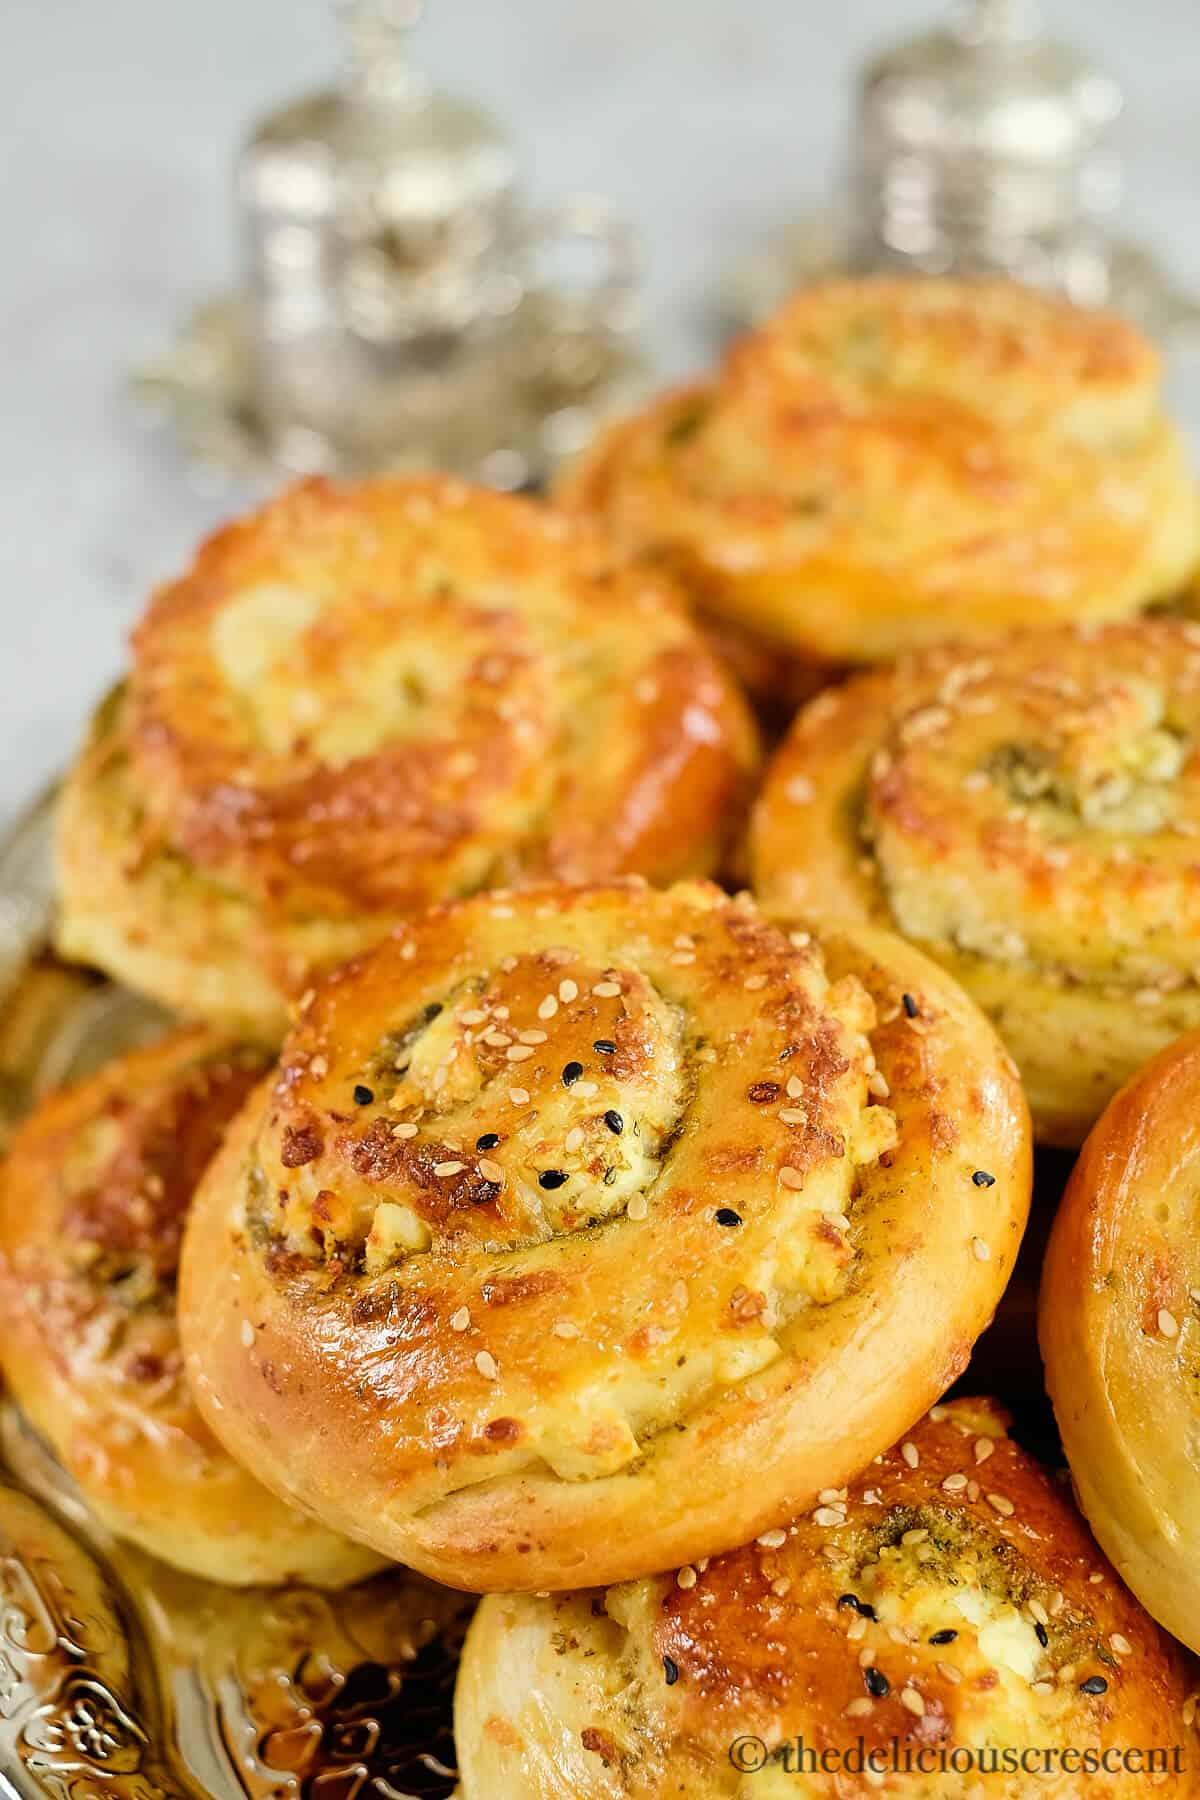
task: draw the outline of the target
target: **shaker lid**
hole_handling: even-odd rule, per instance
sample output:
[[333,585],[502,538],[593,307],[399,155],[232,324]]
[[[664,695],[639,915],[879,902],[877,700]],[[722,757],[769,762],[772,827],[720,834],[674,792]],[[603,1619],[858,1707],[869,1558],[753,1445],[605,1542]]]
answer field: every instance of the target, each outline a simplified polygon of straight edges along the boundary
[[1101,149],[1122,109],[1122,92],[1114,80],[1086,54],[1045,35],[1034,0],[964,0],[945,24],[885,50],[867,64],[858,89],[863,125],[893,141],[897,150],[908,149],[924,154],[970,154],[1029,163],[1069,164]]

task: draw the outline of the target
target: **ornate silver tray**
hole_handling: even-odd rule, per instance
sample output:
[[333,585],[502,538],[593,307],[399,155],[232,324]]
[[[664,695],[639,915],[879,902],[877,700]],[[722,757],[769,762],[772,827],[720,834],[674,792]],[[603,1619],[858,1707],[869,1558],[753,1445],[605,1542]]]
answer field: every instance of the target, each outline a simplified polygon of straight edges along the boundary
[[[451,1705],[458,1650],[473,1602],[399,1569],[337,1594],[307,1588],[232,1590],[183,1576],[113,1538],[91,1519],[72,1483],[11,1407],[0,1406],[0,1797],[10,1800],[331,1800],[447,1800],[456,1791]],[[165,1016],[124,989],[57,960],[47,949],[52,909],[49,793],[36,803],[0,846],[0,1152],[14,1123],[43,1092],[162,1029]],[[1057,1446],[1037,1361],[1034,1305],[1045,1233],[1068,1158],[1043,1160],[1034,1218],[1018,1268],[993,1327],[979,1343],[960,1390],[997,1393],[1016,1413],[1018,1436],[1052,1458]]]
[[[399,1569],[337,1594],[307,1588],[232,1590],[186,1577],[118,1542],[92,1520],[69,1479],[11,1407],[0,1407],[0,1794],[7,1800],[203,1800],[445,1800],[456,1788],[450,1706],[458,1651],[472,1602]],[[38,802],[0,846],[0,1145],[37,1095],[161,1029],[164,1017],[124,990],[58,962],[46,950],[52,903],[49,856],[51,795]]]

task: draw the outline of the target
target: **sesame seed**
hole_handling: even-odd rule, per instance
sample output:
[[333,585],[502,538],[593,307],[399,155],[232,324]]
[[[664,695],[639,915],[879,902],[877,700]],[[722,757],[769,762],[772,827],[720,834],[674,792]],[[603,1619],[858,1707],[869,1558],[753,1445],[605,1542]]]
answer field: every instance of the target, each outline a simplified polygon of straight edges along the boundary
[[618,983],[610,981],[604,981],[593,985],[591,992],[595,997],[604,998],[614,998],[619,997],[622,991]]
[[727,1207],[720,1207],[714,1215],[718,1225],[729,1228],[742,1225],[742,1217],[734,1209]]
[[476,1141],[476,1149],[480,1151],[488,1151],[498,1147],[500,1140],[499,1134],[492,1132],[481,1134]]
[[952,1685],[958,1685],[962,1679],[962,1673],[956,1666],[940,1660],[936,1665],[938,1673],[948,1682]]
[[1002,1517],[1011,1517],[1015,1511],[1014,1503],[1006,1497],[997,1493],[989,1493],[985,1496],[989,1505]]
[[535,1052],[532,1046],[518,1044],[510,1046],[505,1052],[506,1058],[509,1062],[523,1061],[532,1058]]
[[1056,1590],[1050,1601],[1049,1611],[1050,1617],[1057,1617],[1062,1611],[1066,1605],[1065,1596],[1061,1590]]
[[967,1486],[967,1476],[960,1472],[954,1472],[947,1476],[941,1484],[943,1489],[948,1492],[960,1492]]
[[648,1209],[648,1203],[645,1194],[635,1194],[630,1199],[626,1207],[627,1216],[637,1223],[647,1217]]
[[574,1339],[580,1337],[580,1330],[572,1321],[560,1320],[553,1326],[554,1334],[562,1339]]
[[830,1528],[842,1525],[846,1522],[845,1514],[840,1508],[826,1507],[818,1507],[812,1515],[815,1523],[822,1528]]
[[846,1501],[848,1489],[843,1488],[824,1488],[818,1492],[817,1499],[819,1504],[837,1504]]
[[864,1671],[864,1678],[867,1689],[870,1695],[877,1699],[887,1697],[890,1691],[890,1685],[885,1675],[877,1668],[869,1665]]
[[967,1486],[966,1493],[968,1501],[973,1504],[979,1499],[981,1490],[979,1485],[975,1480],[970,1480]]
[[241,1330],[241,1342],[247,1349],[253,1346],[255,1339],[254,1328],[248,1319],[242,1321]]
[[505,1048],[512,1043],[512,1039],[510,1035],[497,1029],[493,1029],[483,1034],[482,1041],[491,1048]]
[[899,1697],[901,1704],[917,1717],[923,1717],[926,1710],[924,1699],[917,1690],[911,1687],[906,1687],[901,1690]]
[[465,1011],[460,1015],[461,1022],[465,1025],[472,1027],[485,1023],[488,1016],[485,1010],[477,1009]]
[[328,1072],[328,1062],[326,1057],[322,1055],[315,1055],[309,1063],[309,1072],[317,1080],[323,1079]]
[[1133,1654],[1133,1647],[1129,1640],[1119,1633],[1113,1633],[1109,1639],[1111,1647],[1118,1656],[1127,1656]]
[[558,1009],[559,1002],[554,995],[547,995],[538,1006],[538,1017],[547,1020],[553,1017]]
[[901,1539],[903,1545],[908,1546],[924,1542],[929,1536],[928,1528],[914,1528],[903,1533]]
[[695,1569],[690,1565],[684,1565],[676,1573],[676,1585],[683,1590],[690,1590],[696,1586],[698,1577]]
[[434,1175],[440,1178],[450,1177],[461,1172],[466,1166],[462,1161],[452,1160],[434,1165],[433,1171]]
[[845,1717],[865,1717],[874,1710],[874,1703],[868,1696],[860,1696],[848,1704],[844,1712]]
[[779,1548],[786,1542],[787,1534],[784,1529],[776,1528],[759,1535],[756,1540],[757,1544],[764,1548],[771,1549]]
[[547,1033],[539,1029],[526,1029],[518,1033],[519,1042],[526,1045],[537,1046],[547,1041]]
[[463,1332],[468,1328],[470,1321],[469,1309],[465,1306],[461,1306],[451,1317],[450,1322],[451,1329],[457,1332]]
[[759,991],[767,985],[767,976],[762,973],[755,973],[745,978],[744,988],[749,991]]
[[1031,1683],[1031,1690],[1032,1692],[1041,1696],[1052,1694],[1055,1690],[1055,1686],[1053,1680],[1042,1679]]
[[905,1441],[901,1446],[900,1454],[907,1465],[914,1469],[919,1466],[920,1458],[918,1448],[910,1441]]
[[981,1262],[986,1262],[990,1260],[991,1254],[990,1246],[981,1238],[977,1236],[972,1239],[972,1251],[975,1259]]
[[910,1019],[919,1017],[919,1008],[913,995],[907,992],[902,995],[902,1005],[906,1016]]
[[392,1136],[401,1139],[410,1139],[416,1136],[418,1132],[418,1126],[411,1122],[400,1122],[392,1127]]
[[524,1106],[529,1103],[530,1097],[528,1090],[521,1087],[513,1087],[508,1090],[510,1102],[515,1106]]
[[558,1000],[564,1004],[568,1004],[577,998],[579,990],[576,982],[570,978],[565,978],[560,981],[558,992]]
[[678,1681],[679,1675],[678,1666],[670,1656],[663,1656],[663,1663],[665,1679],[668,1686],[673,1686]]
[[1158,1329],[1162,1336],[1169,1338],[1174,1338],[1178,1335],[1179,1329],[1178,1321],[1170,1311],[1164,1308],[1159,1310],[1157,1317]]
[[548,1169],[539,1173],[538,1178],[539,1186],[546,1190],[556,1190],[566,1183],[568,1176],[564,1171],[556,1169]]
[[805,1178],[802,1172],[790,1166],[785,1165],[779,1169],[778,1178],[780,1185],[793,1190],[799,1190],[803,1188],[805,1182]]
[[577,1151],[583,1144],[585,1136],[582,1126],[575,1126],[569,1130],[564,1141],[564,1148],[570,1153]]
[[575,1091],[579,1098],[594,1098],[598,1092],[598,1085],[593,1081],[581,1081],[576,1084]]
[[1049,1623],[1049,1615],[1044,1605],[1038,1599],[1034,1598],[1029,1601],[1029,1611],[1032,1618],[1038,1623],[1045,1625]]
[[982,1464],[993,1454],[995,1447],[995,1441],[989,1438],[981,1437],[976,1440],[974,1446],[974,1455],[976,1464]]
[[373,1103],[375,1097],[372,1089],[364,1084],[356,1084],[353,1090],[353,1100],[360,1106],[367,1106]]
[[481,1158],[478,1163],[478,1171],[485,1181],[502,1185],[504,1181],[504,1170],[498,1163],[486,1158]]
[[604,1115],[604,1122],[610,1132],[616,1135],[621,1135],[624,1129],[624,1122],[621,1114],[615,1110],[609,1108]]
[[850,1607],[864,1621],[876,1621],[877,1617],[875,1609],[870,1603],[864,1601],[858,1596],[851,1592],[841,1594],[837,1601],[837,1606],[840,1611]]
[[309,987],[302,995],[298,1003],[298,1010],[303,1013],[307,1011],[311,1006],[315,998],[315,988]]
[[890,1086],[881,1071],[875,1070],[869,1077],[867,1085],[868,1091],[875,1099],[886,1100],[890,1095]]
[[804,1084],[798,1076],[790,1076],[786,1085],[786,1092],[790,1098],[798,1098],[804,1095]]
[[1097,1675],[1087,1678],[1079,1684],[1080,1691],[1090,1695],[1100,1695],[1107,1691],[1108,1683],[1104,1677]]
[[497,1378],[499,1373],[497,1362],[492,1354],[485,1350],[480,1350],[474,1358],[476,1369],[487,1379],[493,1380]]
[[931,1646],[943,1646],[956,1640],[958,1633],[956,1629],[950,1628],[944,1628],[932,1634],[928,1640]]
[[670,959],[672,965],[681,967],[693,965],[697,959],[693,951],[675,951]]
[[593,1042],[593,1050],[597,1053],[603,1055],[611,1055],[616,1053],[616,1043],[610,1039],[598,1039]]
[[564,1086],[571,1087],[583,1074],[583,1064],[578,1061],[570,1061],[563,1067],[561,1077]]
[[787,1125],[800,1125],[806,1122],[806,1114],[802,1109],[790,1108],[782,1108],[777,1115],[781,1122]]
[[778,1597],[783,1597],[789,1592],[792,1584],[790,1577],[780,1576],[771,1582],[771,1592]]
[[975,1170],[971,1178],[974,1185],[983,1188],[988,1188],[995,1184],[995,1176],[983,1170]]

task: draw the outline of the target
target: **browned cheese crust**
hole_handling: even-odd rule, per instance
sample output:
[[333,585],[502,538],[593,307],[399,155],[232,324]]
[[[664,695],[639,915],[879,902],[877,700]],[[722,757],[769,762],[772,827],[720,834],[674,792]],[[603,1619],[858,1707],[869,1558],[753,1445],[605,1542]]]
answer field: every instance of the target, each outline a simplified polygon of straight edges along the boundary
[[634,872],[659,881],[717,871],[739,827],[757,757],[754,730],[735,684],[691,624],[666,578],[626,567],[589,527],[532,502],[428,476],[340,486],[309,481],[207,541],[187,574],[157,592],[135,633],[129,681],[101,710],[63,798],[59,828],[60,946],[180,1009],[276,1041],[286,1025],[286,997],[301,990],[310,970],[332,965],[383,936],[393,923],[441,899],[531,878],[593,879]]
[[301,1579],[334,1585],[357,1579],[378,1567],[381,1560],[282,1504],[231,1459],[198,1416],[184,1375],[176,1319],[176,1278],[183,1228],[195,1186],[235,1112],[264,1072],[263,1058],[194,1028],[109,1063],[100,1073],[45,1100],[17,1132],[0,1174],[0,1363],[14,1398],[75,1479],[87,1503],[109,1529],[192,1573],[235,1584]]
[[[852,1484],[823,1493],[814,1509],[730,1554],[604,1591],[485,1599],[471,1628],[459,1680],[456,1724],[464,1800],[869,1800],[878,1793],[900,1800],[1106,1800],[1155,1792],[1194,1796],[1200,1762],[1184,1658],[1130,1596],[1098,1550],[1063,1490],[1005,1435],[1003,1416],[989,1401],[941,1405]],[[979,1746],[1032,1759],[1007,1771],[949,1759]],[[1153,1749],[1172,1759],[1158,1782],[1147,1763],[1122,1768],[1122,1753]],[[886,1770],[864,1775],[851,1759],[860,1747]],[[826,1766],[798,1761],[800,1745]],[[1047,1766],[1046,1756],[1079,1757]]]
[[622,1578],[743,1541],[828,1483],[844,1480],[916,1418],[962,1369],[1009,1276],[1029,1205],[1028,1118],[1011,1065],[975,1008],[931,963],[883,933],[792,937],[705,884],[660,891],[624,884],[489,896],[435,911],[305,997],[276,1077],[247,1105],[202,1186],[183,1257],[182,1318],[192,1383],[211,1426],[262,1479],[340,1528],[437,1578],[472,1589],[534,1588]]

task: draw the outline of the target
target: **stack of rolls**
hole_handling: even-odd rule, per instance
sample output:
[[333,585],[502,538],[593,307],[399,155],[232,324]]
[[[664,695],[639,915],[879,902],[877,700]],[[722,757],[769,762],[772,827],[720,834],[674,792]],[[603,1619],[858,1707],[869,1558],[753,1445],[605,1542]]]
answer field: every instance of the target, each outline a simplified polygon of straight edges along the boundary
[[[1200,1271],[1189,1242],[1200,1111],[1200,626],[1166,610],[1197,559],[1196,500],[1151,349],[1127,325],[1003,283],[857,281],[801,294],[701,383],[611,430],[567,479],[558,508],[429,476],[300,485],[212,539],[138,624],[128,678],[99,709],[58,817],[59,946],[192,1020],[35,1108],[0,1174],[0,1361],[14,1398],[106,1529],[213,1581],[351,1583],[388,1563],[484,1598],[466,1642],[456,1710],[462,1800],[857,1800],[1200,1795],[1192,1522]],[[1051,1397],[1078,1500],[1028,1453],[1035,1305]],[[1046,1198],[988,1368],[1017,1403],[1015,1431],[971,1358],[1012,1282],[1031,1201],[1036,1137]],[[757,729],[734,671],[775,698],[806,696],[760,785]],[[1054,1220],[1055,1174],[1087,1138]]]

